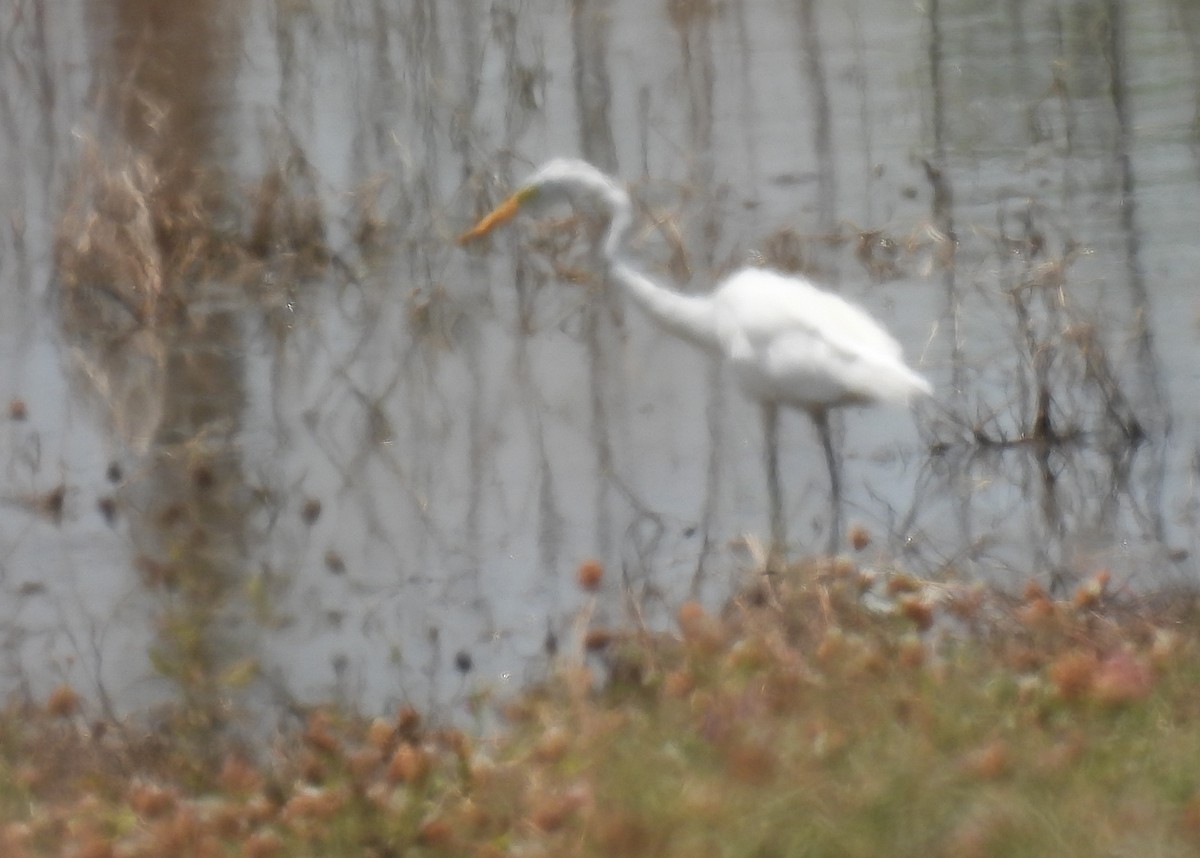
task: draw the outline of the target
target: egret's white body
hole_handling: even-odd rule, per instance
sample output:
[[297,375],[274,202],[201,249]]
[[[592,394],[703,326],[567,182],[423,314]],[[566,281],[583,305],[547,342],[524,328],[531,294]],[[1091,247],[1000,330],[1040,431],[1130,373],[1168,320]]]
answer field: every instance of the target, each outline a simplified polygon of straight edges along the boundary
[[744,390],[755,399],[773,401],[809,410],[878,400],[906,402],[915,391],[928,391],[928,384],[904,364],[899,344],[860,309],[800,278],[762,269],[744,269],[731,275],[713,294],[711,300],[719,346]]
[[762,404],[772,522],[772,552],[783,549],[784,531],[777,453],[778,406],[801,408],[811,416],[820,434],[830,473],[834,510],[830,543],[835,549],[840,535],[840,486],[828,426],[828,409],[841,406],[882,402],[904,403],[932,391],[928,382],[905,364],[899,343],[862,309],[836,295],[820,289],[803,277],[749,267],[731,274],[707,295],[683,294],[653,282],[625,259],[626,240],[632,224],[632,201],[620,184],[583,160],[555,159],[542,166],[513,194],[459,239],[464,243],[485,234],[521,211],[566,202],[585,212],[610,218],[602,250],[609,274],[652,319],[669,332],[724,357],[745,393]]

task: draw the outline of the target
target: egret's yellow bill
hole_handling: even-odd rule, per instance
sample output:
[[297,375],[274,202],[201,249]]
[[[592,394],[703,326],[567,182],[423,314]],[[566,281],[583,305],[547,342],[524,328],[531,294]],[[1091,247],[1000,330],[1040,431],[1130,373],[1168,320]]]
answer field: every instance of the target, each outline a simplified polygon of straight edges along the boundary
[[512,194],[503,201],[471,228],[460,235],[457,240],[458,244],[463,245],[488,234],[496,228],[511,220],[518,213],[521,203],[527,195],[523,190]]

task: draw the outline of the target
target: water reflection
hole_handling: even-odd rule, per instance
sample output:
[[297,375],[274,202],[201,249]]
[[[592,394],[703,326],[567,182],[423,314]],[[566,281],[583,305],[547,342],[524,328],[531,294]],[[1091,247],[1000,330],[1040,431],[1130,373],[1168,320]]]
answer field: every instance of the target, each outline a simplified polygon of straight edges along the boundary
[[[1189,5],[927,2],[920,11],[818,3],[494,3],[485,17],[469,2],[342,3],[339,7],[125,2],[44,6],[6,20],[0,110],[7,220],[0,234],[0,351],[11,369],[0,396],[27,409],[0,427],[6,503],[0,510],[4,679],[34,695],[64,678],[125,710],[181,687],[218,719],[232,699],[308,700],[337,694],[372,707],[400,698],[456,712],[475,685],[504,687],[544,670],[550,642],[570,647],[575,565],[594,556],[610,570],[596,610],[614,620],[663,621],[686,593],[717,599],[748,562],[741,546],[767,529],[757,417],[715,365],[660,335],[593,276],[589,237],[565,223],[506,235],[495,253],[461,254],[450,238],[549,154],[577,154],[630,179],[641,219],[635,249],[663,281],[700,293],[731,267],[753,260],[816,274],[886,322],[935,382],[939,395],[917,418],[880,412],[840,428],[849,516],[875,535],[868,562],[900,562],[922,573],[1068,583],[1103,566],[1137,585],[1193,574],[1196,393],[1193,212],[1197,182],[1197,25]],[[789,523],[797,554],[823,544],[829,524],[825,472],[802,419],[782,426]],[[59,515],[27,501],[59,496]]]
[[[1130,134],[1124,10],[1110,4],[1101,16],[1061,17],[1057,10],[1045,9],[1047,32],[1054,37],[1054,63],[1048,89],[1022,64],[1013,65],[1012,86],[1027,95],[1025,125],[989,123],[986,130],[998,133],[999,146],[1024,146],[1026,171],[1037,183],[1023,190],[1020,176],[1010,176],[987,239],[994,243],[985,300],[1004,294],[999,319],[1011,308],[1009,350],[1020,359],[997,364],[1007,375],[979,388],[979,336],[961,325],[978,287],[961,283],[961,266],[947,266],[942,276],[948,300],[944,324],[953,327],[952,370],[960,396],[949,421],[972,432],[968,445],[1007,449],[986,479],[1001,479],[1037,502],[1031,528],[1036,563],[1050,571],[1052,584],[1077,580],[1082,566],[1110,562],[1103,549],[1113,543],[1102,534],[1136,532],[1139,544],[1164,544],[1164,474],[1170,418],[1160,358],[1144,322],[1154,313],[1139,259],[1142,234],[1136,219],[1137,182],[1131,165],[1136,146]],[[944,93],[942,59],[947,51],[939,7],[930,7],[930,61],[934,98],[935,163],[927,169],[933,189],[935,222],[943,233],[954,234],[953,195],[947,176],[955,141],[979,134],[971,125],[952,126],[939,94]],[[970,510],[979,508],[978,493],[963,477],[970,469],[952,466],[949,478],[957,482],[963,531],[972,526]],[[960,77],[986,87],[993,66],[976,58]],[[1125,278],[1099,274],[1090,263],[1101,254],[1126,272]],[[1022,52],[1027,19],[1008,19]],[[1127,290],[1130,313],[1115,311],[1112,300]],[[1113,355],[1126,350],[1124,342],[1135,346],[1116,368]],[[1100,252],[1096,236],[1115,239]],[[1156,551],[1159,575],[1168,554]],[[977,389],[968,393],[964,385],[973,378]],[[951,35],[969,40],[969,30]]]
[[193,727],[208,727],[223,718],[221,676],[240,659],[252,658],[245,645],[253,638],[239,631],[234,596],[242,590],[250,557],[249,495],[236,442],[244,410],[244,349],[237,313],[210,284],[233,279],[235,250],[219,232],[227,191],[213,166],[220,148],[220,105],[226,101],[233,70],[221,57],[237,33],[223,3],[151,3],[128,0],[114,4],[107,19],[90,29],[99,99],[95,140],[78,164],[70,203],[62,221],[56,267],[63,330],[78,370],[73,376],[79,397],[99,400],[129,458],[119,494],[140,591],[148,596],[154,638],[148,648],[152,668],[180,691]]

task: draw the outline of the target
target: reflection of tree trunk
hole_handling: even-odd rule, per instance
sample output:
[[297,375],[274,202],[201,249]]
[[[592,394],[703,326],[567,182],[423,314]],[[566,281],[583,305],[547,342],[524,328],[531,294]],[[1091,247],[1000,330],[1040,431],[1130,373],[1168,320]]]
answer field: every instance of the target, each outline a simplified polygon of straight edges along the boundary
[[[529,344],[534,292],[524,258],[518,254],[515,260],[514,282],[518,304],[513,336],[515,382],[519,391],[531,445],[536,459],[537,526],[539,570],[550,585],[546,589],[550,618],[559,615],[560,588],[553,583],[561,579],[564,517],[549,448],[545,423],[531,367]],[[505,55],[504,67],[508,70],[502,152],[516,151],[520,136],[538,110],[538,92],[532,75],[525,72],[527,60],[522,53],[520,35],[528,20],[512,11],[494,9],[490,23],[492,37],[500,43]],[[480,75],[474,71],[483,68],[484,52],[477,29],[480,25],[473,0],[459,0],[461,27],[460,54],[468,71],[461,107],[466,117],[475,117],[480,101]],[[471,394],[480,405],[472,408],[472,445],[480,444],[478,465],[472,460],[473,485],[483,486],[484,449],[474,436],[483,436],[491,428],[486,424],[484,403],[486,366],[483,349],[471,348],[466,352],[474,378],[479,380]],[[454,141],[466,177],[476,173],[474,138],[465,132]],[[478,260],[471,259],[473,282],[486,283],[488,274]],[[469,346],[477,337],[468,335],[462,341]],[[488,300],[485,290],[480,303]]]
[[[834,131],[828,78],[817,13],[818,0],[799,0],[798,9],[804,77],[809,90],[813,124],[813,146],[817,167],[817,226],[821,236],[833,236],[838,230],[837,198],[838,194],[837,169],[839,160],[834,157],[833,135]],[[833,247],[827,240],[810,245],[817,253],[820,261],[814,268],[825,272],[836,281],[838,270]],[[836,461],[838,454],[832,450],[840,447],[844,434],[842,415],[835,415],[825,422],[823,440],[829,440],[834,446],[825,448]],[[838,524],[837,503],[831,522],[831,545],[836,545]]]
[[[945,305],[941,327],[950,339],[950,357],[951,371],[949,395],[956,398],[958,410],[965,415],[965,359],[958,325],[961,309],[961,297],[956,278],[956,246],[953,192],[949,181],[946,148],[947,125],[946,116],[946,95],[942,68],[944,47],[942,39],[940,5],[939,0],[931,0],[927,5],[929,34],[928,57],[930,74],[931,118],[933,141],[931,157],[924,162],[925,173],[932,192],[931,217],[938,234],[939,247],[934,252],[941,272]],[[973,487],[969,467],[956,468],[951,478],[959,502],[953,505],[958,517],[958,526],[967,544],[971,541],[972,525],[970,513]]]
[[1135,404],[1139,412],[1151,418],[1158,416],[1162,432],[1169,431],[1169,414],[1161,379],[1161,370],[1149,323],[1151,316],[1150,301],[1141,259],[1141,232],[1137,222],[1136,179],[1131,152],[1134,141],[1126,75],[1125,40],[1122,3],[1109,0],[1107,15],[1109,39],[1104,46],[1110,74],[1110,94],[1117,127],[1114,157],[1120,184],[1119,213],[1121,229],[1125,239],[1126,269],[1135,325],[1133,334],[1138,346],[1138,363],[1142,383],[1138,388],[1143,394]]
[[[483,498],[488,481],[485,476],[489,455],[487,440],[491,426],[486,375],[487,360],[486,347],[480,344],[485,340],[476,332],[471,332],[460,340],[458,347],[466,363],[469,376],[468,408],[466,417],[468,442],[467,465],[469,484],[472,486],[463,523],[463,548],[468,558],[468,567],[463,571],[467,578],[466,584],[472,592],[472,606],[485,615],[489,608],[482,589],[480,569],[485,562],[483,557],[482,512]],[[468,162],[470,148],[464,140],[459,152],[464,164]],[[459,323],[469,327],[474,324],[468,316]],[[429,122],[426,126],[429,131],[435,127],[435,123]],[[428,210],[432,210],[434,205],[431,198]],[[436,151],[436,146],[432,146],[430,152]]]
[[[715,158],[713,133],[714,121],[714,71],[711,25],[712,10],[705,4],[669,4],[673,23],[679,35],[688,95],[687,113],[693,159],[690,164],[688,183],[689,189],[705,205],[699,223],[699,237],[692,228],[684,233],[693,236],[686,244],[699,250],[698,264],[691,267],[702,272],[709,289],[717,268],[716,247],[720,234],[716,198]],[[693,593],[697,594],[704,583],[706,565],[720,544],[713,530],[719,514],[718,500],[721,496],[722,461],[729,449],[724,440],[724,417],[727,412],[725,387],[722,383],[723,370],[719,362],[710,361],[708,376],[709,399],[706,416],[708,427],[709,448],[704,502],[699,529],[702,543],[692,584]]]
[[609,45],[611,0],[572,0],[572,31],[575,54],[573,71],[575,91],[578,102],[581,150],[585,158],[612,175],[619,169],[609,110],[612,98],[612,89],[607,64]]
[[[117,0],[97,10],[94,31],[110,36],[97,50],[97,79],[118,82],[107,95],[108,118],[144,181],[137,189],[148,210],[149,228],[143,236],[148,255],[156,261],[161,295],[155,309],[138,318],[134,337],[71,316],[79,304],[65,297],[64,328],[84,348],[103,341],[107,350],[88,355],[114,383],[108,387],[138,394],[129,400],[107,402],[111,412],[154,409],[156,422],[147,436],[149,460],[136,469],[126,492],[133,539],[145,585],[163,597],[154,661],[159,670],[179,684],[194,716],[210,723],[218,716],[217,674],[228,661],[231,640],[227,600],[245,562],[247,508],[240,462],[232,443],[240,421],[243,399],[239,325],[232,312],[205,309],[192,301],[201,284],[217,276],[207,254],[215,194],[206,167],[214,157],[219,91],[229,67],[219,59],[230,47],[229,10],[223,0]],[[158,356],[155,385],[129,382],[127,344],[148,340]],[[122,158],[116,160],[99,166],[117,172]],[[80,281],[76,290],[95,289],[97,284]]]
[[111,32],[111,41],[97,55],[123,87],[110,107],[117,130],[133,150],[150,155],[162,180],[161,197],[174,203],[194,190],[197,173],[211,154],[215,114],[213,86],[221,51],[226,48],[224,24],[228,17],[222,1],[190,2],[186,0],[113,0],[105,16],[111,23],[97,30]]
[[742,128],[742,139],[746,155],[744,167],[749,177],[746,187],[747,194],[751,199],[757,196],[760,183],[760,162],[758,138],[761,131],[756,104],[756,86],[753,78],[754,56],[752,41],[747,22],[747,0],[735,0],[730,6],[730,12],[733,17],[740,60],[741,88],[738,121]]
[[931,0],[928,5],[930,86],[932,113],[933,150],[931,158],[925,162],[925,169],[932,193],[932,218],[942,240],[946,255],[938,257],[946,300],[946,317],[951,338],[952,371],[951,391],[964,391],[964,367],[958,324],[961,297],[958,293],[954,255],[956,248],[953,195],[949,179],[946,151],[946,96],[942,74],[943,50],[939,0]]
[[[1137,345],[1137,368],[1139,381],[1132,404],[1141,426],[1149,426],[1156,437],[1162,438],[1170,433],[1171,417],[1150,322],[1153,317],[1141,257],[1141,232],[1137,221],[1136,180],[1131,151],[1134,142],[1132,112],[1129,102],[1126,75],[1125,30],[1122,3],[1110,0],[1107,4],[1108,40],[1104,47],[1110,70],[1110,94],[1118,128],[1115,157],[1120,184],[1119,214],[1121,230],[1124,235],[1127,279],[1132,304],[1133,338]],[[1151,517],[1154,536],[1160,543],[1165,541],[1165,524],[1161,512],[1161,491],[1165,482],[1166,450],[1164,445],[1158,444],[1148,465],[1147,480],[1156,496],[1150,498]]]
[[798,8],[801,28],[801,45],[806,82],[809,88],[813,123],[813,141],[817,164],[817,180],[818,196],[817,203],[818,227],[824,234],[832,234],[837,225],[836,203],[837,199],[836,163],[833,157],[831,108],[822,47],[819,34],[816,10],[817,0],[800,0]]
[[1180,27],[1191,55],[1193,80],[1192,90],[1195,94],[1194,116],[1192,126],[1192,152],[1198,177],[1200,174],[1200,5],[1190,0],[1175,0],[1174,4]]
[[[617,157],[609,113],[612,93],[607,64],[610,31],[609,0],[572,0],[572,30],[574,51],[574,83],[579,115],[580,147],[585,158],[611,174],[617,172]],[[605,307],[601,301],[589,301],[584,310],[584,334],[588,357],[590,400],[590,436],[596,458],[595,502],[597,547],[602,557],[609,554],[612,529],[610,502],[614,464],[608,401],[613,376],[607,361],[608,343],[602,323]],[[605,266],[596,264],[593,270],[602,271]]]

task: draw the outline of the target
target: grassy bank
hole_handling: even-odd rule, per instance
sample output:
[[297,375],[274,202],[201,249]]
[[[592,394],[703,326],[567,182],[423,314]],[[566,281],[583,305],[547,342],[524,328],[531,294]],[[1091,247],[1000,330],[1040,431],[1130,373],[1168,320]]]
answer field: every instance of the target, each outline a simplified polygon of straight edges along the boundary
[[[671,635],[591,630],[588,657],[568,658],[550,681],[503,706],[507,727],[490,740],[428,725],[408,707],[376,720],[315,708],[304,724],[254,753],[218,742],[202,748],[169,734],[89,721],[70,689],[60,689],[39,707],[10,705],[0,720],[0,854],[101,856],[318,855],[624,856],[977,855],[1190,855],[1200,848],[1200,638],[1191,597],[1147,601],[1115,596],[1102,574],[1062,601],[1031,585],[1020,598],[1004,598],[979,587],[929,584],[897,575],[875,578],[846,561],[795,569],[753,586],[718,617],[686,604]],[[593,681],[602,662],[610,679],[598,692]]]

